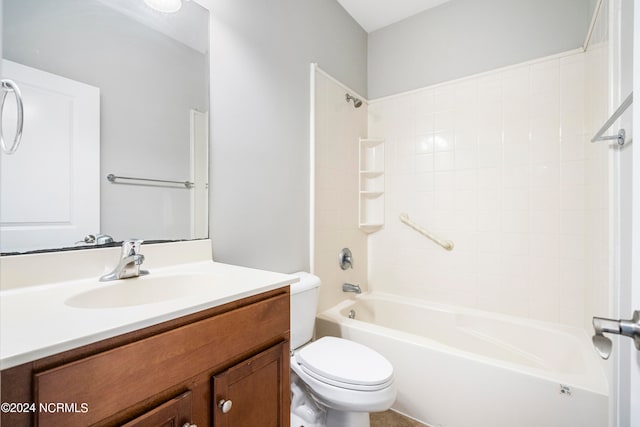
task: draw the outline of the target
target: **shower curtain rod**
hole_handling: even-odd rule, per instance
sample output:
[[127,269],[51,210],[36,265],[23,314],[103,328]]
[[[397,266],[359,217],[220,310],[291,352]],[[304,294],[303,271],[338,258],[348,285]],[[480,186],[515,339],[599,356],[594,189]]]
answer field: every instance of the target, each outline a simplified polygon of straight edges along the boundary
[[617,140],[618,145],[622,146],[625,142],[626,133],[624,129],[620,129],[616,135],[602,136],[617,120],[633,102],[633,91],[628,96],[599,130],[598,131],[591,140],[592,144],[594,142],[606,140]]

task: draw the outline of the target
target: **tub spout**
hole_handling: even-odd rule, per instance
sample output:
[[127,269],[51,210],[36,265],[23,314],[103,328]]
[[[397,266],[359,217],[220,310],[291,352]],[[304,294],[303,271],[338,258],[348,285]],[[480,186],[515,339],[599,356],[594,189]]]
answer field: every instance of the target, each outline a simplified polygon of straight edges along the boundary
[[361,294],[362,291],[361,290],[360,286],[357,284],[344,283],[342,286],[343,293],[344,292],[352,292],[357,294]]

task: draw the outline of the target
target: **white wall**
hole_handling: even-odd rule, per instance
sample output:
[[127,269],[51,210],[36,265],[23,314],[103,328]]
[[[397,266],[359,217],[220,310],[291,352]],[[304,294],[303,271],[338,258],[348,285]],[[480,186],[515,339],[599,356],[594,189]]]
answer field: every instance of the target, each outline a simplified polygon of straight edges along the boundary
[[[585,79],[585,54],[575,52],[493,71],[369,103],[369,136],[387,138],[387,222],[383,230],[371,235],[369,242],[369,287],[376,290],[583,327],[585,316],[587,258],[586,254],[587,206],[594,197],[601,201],[602,193],[591,193],[589,183],[598,177],[587,177],[593,156],[588,150],[585,103],[588,83]],[[413,220],[443,237],[455,241],[454,251],[446,252],[398,221],[400,212],[406,212]]]
[[[367,137],[367,103],[356,109],[352,102],[345,103],[345,93],[350,91],[320,72],[316,72],[315,119],[315,212],[314,273],[322,279],[320,297],[319,312],[336,304],[346,296],[342,291],[342,284],[346,282],[361,285],[364,292],[367,288],[367,235],[358,229],[358,173],[359,137]],[[338,264],[338,252],[346,246],[353,252],[354,269],[342,270]]]
[[577,48],[583,44],[593,9],[586,0],[454,0],[369,34],[368,48],[369,59],[368,74],[370,99],[397,93],[430,85]]
[[366,34],[335,0],[276,0],[272,1],[240,0],[229,1],[213,0],[213,42],[211,200],[210,228],[215,260],[285,272],[309,269],[309,64],[314,61],[349,86],[366,95]]

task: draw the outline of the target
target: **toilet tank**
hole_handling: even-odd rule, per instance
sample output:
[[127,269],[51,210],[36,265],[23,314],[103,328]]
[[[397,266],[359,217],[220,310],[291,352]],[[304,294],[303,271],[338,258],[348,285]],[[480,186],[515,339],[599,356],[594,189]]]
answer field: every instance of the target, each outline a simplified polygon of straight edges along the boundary
[[300,281],[290,285],[291,300],[290,303],[290,330],[291,350],[295,349],[303,345],[312,339],[314,328],[319,295],[319,289],[321,282],[318,277],[306,272],[298,272],[292,274],[299,277]]

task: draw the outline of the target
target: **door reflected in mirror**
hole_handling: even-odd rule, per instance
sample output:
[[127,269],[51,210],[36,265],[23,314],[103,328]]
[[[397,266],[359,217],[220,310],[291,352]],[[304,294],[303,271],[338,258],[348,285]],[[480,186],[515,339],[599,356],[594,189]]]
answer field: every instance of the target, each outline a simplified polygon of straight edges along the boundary
[[[1,155],[0,174],[0,252],[7,253],[86,246],[85,236],[103,234],[119,241],[135,237],[147,240],[182,240],[208,237],[209,69],[209,11],[195,1],[184,1],[176,13],[163,13],[150,8],[141,0],[3,0],[2,77],[11,79],[20,86],[24,104],[24,130],[20,149],[13,155]],[[16,121],[15,101],[8,96],[3,109],[2,126],[5,134],[10,136]],[[107,179],[108,175],[132,179]]]

